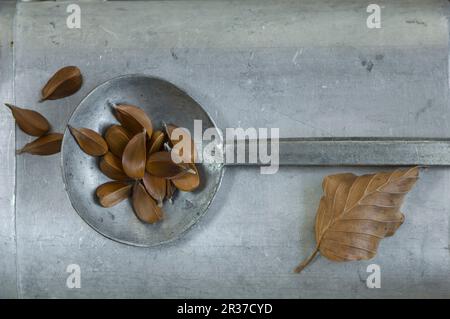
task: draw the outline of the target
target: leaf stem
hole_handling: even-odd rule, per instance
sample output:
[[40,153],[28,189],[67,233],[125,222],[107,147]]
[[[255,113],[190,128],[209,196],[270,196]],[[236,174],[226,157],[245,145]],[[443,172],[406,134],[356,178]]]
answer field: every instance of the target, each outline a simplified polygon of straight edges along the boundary
[[308,266],[310,262],[314,259],[319,251],[319,247],[317,245],[316,247],[312,254],[305,260],[295,268],[294,272],[296,273],[300,273],[304,268]]

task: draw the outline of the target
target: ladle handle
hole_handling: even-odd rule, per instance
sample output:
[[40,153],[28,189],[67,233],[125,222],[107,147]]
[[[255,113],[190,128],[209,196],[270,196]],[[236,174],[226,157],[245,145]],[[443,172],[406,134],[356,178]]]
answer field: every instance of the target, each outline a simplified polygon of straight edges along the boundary
[[[225,165],[268,165],[267,160],[272,151],[278,150],[279,165],[322,166],[410,166],[414,165],[423,166],[450,166],[450,139],[428,138],[282,138],[278,140],[267,140],[267,152],[261,140],[243,140],[226,142],[224,148]],[[236,161],[239,147],[244,148],[245,162]],[[230,161],[234,151],[234,161]],[[273,153],[271,161],[277,156]]]

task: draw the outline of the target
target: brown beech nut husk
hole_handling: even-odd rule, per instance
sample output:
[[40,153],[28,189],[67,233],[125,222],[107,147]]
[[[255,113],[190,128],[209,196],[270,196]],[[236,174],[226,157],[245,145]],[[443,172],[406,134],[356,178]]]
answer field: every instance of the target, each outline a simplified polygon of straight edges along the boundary
[[161,148],[164,142],[165,137],[164,133],[160,130],[156,130],[158,131],[154,131],[150,140],[149,139],[148,155],[150,155],[161,150]]
[[123,180],[128,180],[129,178],[125,173],[123,170],[122,164],[121,160],[110,152],[107,152],[100,160],[100,164],[99,162],[100,169],[102,172],[104,174],[108,177],[114,180],[125,181]]
[[156,200],[157,204],[161,207],[164,199],[166,195],[166,183],[167,183],[166,179],[159,177],[150,175],[149,173],[145,173],[143,180],[143,183],[147,191],[152,197],[152,198]]
[[124,150],[126,146],[132,137],[122,126],[118,125],[112,125],[106,130],[104,137],[109,147],[109,150],[115,155],[121,158]]
[[146,191],[144,187],[140,182],[136,182],[133,187],[132,202],[133,209],[137,217],[143,222],[151,224],[155,223],[163,218],[163,212],[161,208],[157,206],[156,202],[153,199]]
[[145,173],[146,159],[146,134],[145,129],[144,131],[135,135],[128,143],[124,150],[122,158],[122,164],[124,171],[130,178],[137,179],[142,179]]
[[188,164],[178,164],[172,161],[170,152],[161,151],[151,154],[147,160],[146,165],[146,169],[148,173],[155,176],[167,178],[171,178],[180,177],[187,173],[196,173],[189,166]]
[[63,98],[69,96],[73,94],[79,90],[82,84],[82,77],[81,72],[79,68],[75,66],[68,66],[60,69],[51,77],[42,90],[42,97],[41,101],[48,100],[53,100]]
[[5,103],[6,106],[10,109],[15,120],[20,129],[24,132],[29,135],[38,137],[43,135],[50,130],[50,125],[47,119],[43,115],[36,111],[18,107],[11,104]]
[[115,115],[124,128],[134,136],[135,135],[142,132],[144,128],[150,139],[153,133],[153,126],[151,120],[145,112],[140,108],[133,105],[119,104],[115,106]]
[[77,142],[80,148],[87,154],[93,156],[102,156],[108,152],[108,146],[106,142],[101,135],[94,131],[90,129],[86,128],[75,128],[69,125],[68,127],[71,133]]
[[118,181],[112,181],[103,184],[99,186],[96,190],[96,195],[100,203],[104,207],[111,207],[118,204],[125,199],[129,197],[133,185],[124,182]]
[[195,189],[199,187],[200,183],[200,177],[198,171],[198,170],[195,164],[190,164],[190,166],[195,172],[195,174],[191,173],[184,174],[183,176],[178,177],[171,179],[172,182],[174,186],[178,189],[182,191],[190,192],[195,190]]
[[27,144],[22,148],[16,151],[17,154],[28,153],[34,155],[39,155],[43,156],[55,154],[60,152],[63,134],[57,133],[51,133],[44,135]]

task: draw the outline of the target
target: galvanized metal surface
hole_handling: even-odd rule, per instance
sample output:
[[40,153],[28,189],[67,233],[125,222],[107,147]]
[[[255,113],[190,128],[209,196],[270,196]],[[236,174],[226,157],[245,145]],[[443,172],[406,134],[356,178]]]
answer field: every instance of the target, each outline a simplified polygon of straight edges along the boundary
[[[15,199],[15,139],[14,122],[9,110],[1,105],[0,108],[0,211],[0,298],[11,298],[17,296],[16,277],[16,260],[15,215],[14,207]],[[13,23],[15,11],[15,3],[0,3],[0,95],[2,102],[14,102],[13,89]]]
[[[129,201],[125,201],[113,207],[107,209],[100,206],[94,196],[96,188],[110,180],[98,169],[98,159],[85,154],[79,147],[67,128],[61,145],[63,176],[65,187],[74,208],[85,221],[95,229],[107,237],[126,244],[148,247],[170,242],[179,238],[204,215],[219,188],[223,173],[223,164],[205,163],[198,165],[202,183],[195,192],[176,192],[173,203],[166,202],[163,207],[165,214],[163,222],[152,225],[144,224],[135,216]],[[96,88],[81,102],[72,115],[68,124],[74,127],[88,127],[102,133],[111,125],[118,123],[109,104],[125,103],[139,106],[152,116],[154,129],[162,129],[162,121],[175,124],[193,131],[194,119],[202,121],[204,127],[201,134],[208,128],[216,126],[199,104],[179,88],[164,80],[140,75],[126,75],[108,81]]]
[[[73,109],[92,88],[110,78],[127,73],[144,73],[164,78],[184,89],[213,116],[219,127],[279,127],[282,137],[363,136],[448,137],[448,27],[444,9],[448,4],[444,1],[384,3],[382,29],[366,29],[366,7],[358,1],[328,1],[182,2],[171,2],[82,3],[82,26],[80,30],[66,28],[66,5],[61,3],[20,3],[16,12],[15,65],[16,104],[36,108],[48,117],[56,131],[62,131]],[[221,188],[207,215],[183,239],[166,246],[148,249],[125,246],[100,236],[82,221],[71,207],[63,189],[58,156],[42,158],[24,155],[17,158],[17,190],[16,194],[18,291],[20,297],[386,297],[450,297],[449,212],[450,171],[441,168],[422,171],[422,178],[403,205],[406,220],[395,236],[382,241],[377,257],[370,261],[338,264],[320,258],[300,275],[292,274],[292,268],[314,248],[313,224],[323,176],[343,171],[343,168],[282,168],[276,175],[260,175],[258,169],[244,168],[227,169]],[[82,91],[66,99],[38,104],[39,90],[53,71],[66,64],[78,65],[86,76]],[[382,289],[367,289],[365,282],[367,264],[378,263],[382,270]],[[76,263],[81,267],[82,289],[68,289],[66,266]],[[346,168],[355,173],[373,172],[384,168]],[[31,139],[17,131],[17,147]]]

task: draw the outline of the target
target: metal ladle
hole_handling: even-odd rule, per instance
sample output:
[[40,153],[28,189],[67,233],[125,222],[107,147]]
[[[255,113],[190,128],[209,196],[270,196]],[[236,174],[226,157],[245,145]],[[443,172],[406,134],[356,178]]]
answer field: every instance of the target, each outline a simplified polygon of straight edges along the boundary
[[[64,185],[72,205],[79,215],[91,226],[100,233],[109,238],[125,244],[149,247],[169,242],[178,238],[201,218],[206,212],[219,188],[224,171],[224,165],[259,165],[263,163],[232,163],[228,164],[202,163],[199,168],[202,184],[194,193],[178,192],[173,204],[165,203],[163,208],[167,216],[162,222],[152,225],[145,224],[139,221],[132,211],[130,203],[125,201],[111,208],[104,208],[98,204],[95,198],[95,190],[99,185],[108,181],[98,168],[98,159],[87,155],[82,152],[66,128],[62,144],[62,165]],[[279,140],[279,165],[326,166],[408,166],[412,165],[435,166],[450,166],[450,139],[400,138],[291,138]],[[108,105],[108,101],[131,104],[139,106],[156,121],[163,121],[187,128],[192,132],[194,120],[203,120],[203,129],[214,128],[223,143],[222,136],[214,122],[203,108],[186,93],[172,84],[164,80],[143,75],[125,75],[110,80],[100,85],[85,97],[74,111],[68,123],[74,127],[87,127],[103,133],[108,126],[117,122]],[[224,152],[240,143],[250,144],[258,141],[235,141],[231,144],[224,143]],[[246,153],[251,151],[247,144]]]

